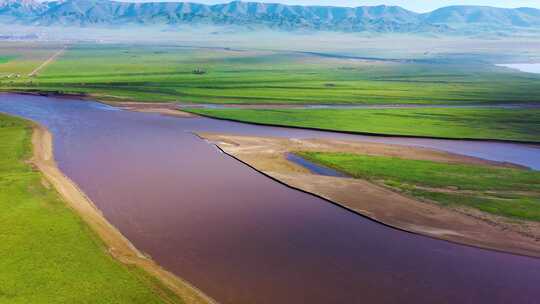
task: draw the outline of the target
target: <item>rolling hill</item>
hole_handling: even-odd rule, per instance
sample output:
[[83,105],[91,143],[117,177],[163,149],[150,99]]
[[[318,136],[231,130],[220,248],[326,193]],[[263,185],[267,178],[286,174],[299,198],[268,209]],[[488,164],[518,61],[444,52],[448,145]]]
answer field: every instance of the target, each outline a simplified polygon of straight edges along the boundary
[[47,2],[38,2],[34,0],[0,0],[0,22],[29,25],[48,26],[56,25],[89,27],[90,26],[121,26],[133,24],[142,25],[164,25],[171,26],[187,24],[235,25],[250,28],[269,28],[283,30],[335,31],[354,32],[380,32],[417,33],[421,32],[458,33],[465,29],[472,29],[489,31],[510,30],[540,30],[540,10],[531,8],[508,9],[478,6],[452,6],[439,9],[429,13],[420,14],[395,6],[363,6],[359,7],[305,6],[234,1],[226,4],[208,5],[185,2],[134,3],[105,0],[66,0]]

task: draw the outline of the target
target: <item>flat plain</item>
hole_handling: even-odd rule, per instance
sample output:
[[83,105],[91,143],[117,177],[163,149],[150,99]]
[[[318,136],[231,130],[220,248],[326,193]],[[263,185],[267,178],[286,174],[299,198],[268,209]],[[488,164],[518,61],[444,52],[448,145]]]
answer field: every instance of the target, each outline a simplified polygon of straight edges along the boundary
[[[239,47],[191,46],[176,44],[111,44],[81,43],[72,45],[48,43],[3,43],[0,47],[0,55],[6,62],[0,65],[0,90],[82,95],[104,101],[125,102],[165,102],[189,104],[283,105],[378,105],[382,104],[435,105],[488,105],[515,104],[537,107],[533,109],[508,108],[504,109],[470,108],[462,109],[308,109],[296,110],[288,109],[260,110],[192,109],[193,112],[210,116],[252,122],[342,131],[455,138],[499,139],[523,141],[538,141],[539,128],[540,76],[495,66],[499,60],[521,60],[520,54],[503,56],[495,51],[507,46],[501,42],[480,42],[475,46],[471,41],[455,43],[453,48],[447,40],[424,40],[425,50],[413,48],[409,53],[398,53],[386,46],[389,42],[379,43],[380,53],[375,53],[374,47],[365,50],[335,49],[323,49],[319,52],[305,52],[309,45],[296,49],[287,50],[280,44],[273,49],[268,46],[247,46],[238,42]],[[31,71],[67,45],[67,50],[32,77],[27,76]],[[465,45],[471,49],[470,53],[460,53],[458,48]],[[438,53],[424,51],[438,48]]]
[[[178,45],[79,44],[70,46],[65,54],[52,63],[36,77],[25,77],[15,80],[2,80],[2,90],[42,91],[91,95],[98,98],[122,101],[240,104],[457,104],[538,103],[540,75],[522,73],[493,65],[498,58],[491,54],[446,55],[440,54],[422,55],[412,58],[403,55],[388,59],[389,54],[380,58],[364,57],[362,53],[344,56],[338,51],[326,53],[248,48],[193,47]],[[44,45],[22,54],[15,60],[0,66],[0,72],[15,71],[24,75],[39,61],[54,53],[64,45]],[[14,45],[0,46],[0,56],[11,56],[15,54]]]

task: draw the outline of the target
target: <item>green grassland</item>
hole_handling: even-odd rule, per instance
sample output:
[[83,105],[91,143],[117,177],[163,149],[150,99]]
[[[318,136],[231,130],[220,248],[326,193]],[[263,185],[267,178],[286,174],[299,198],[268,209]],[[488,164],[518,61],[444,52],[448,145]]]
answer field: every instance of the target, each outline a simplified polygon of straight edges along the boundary
[[499,168],[474,165],[450,164],[419,160],[412,160],[388,157],[353,154],[335,153],[301,152],[299,155],[309,160],[344,172],[354,177],[365,179],[392,187],[418,198],[433,201],[446,206],[465,206],[475,208],[492,214],[525,220],[540,221],[540,172],[507,168]]
[[[21,79],[17,81],[30,81],[29,78],[25,77],[27,75],[53,54],[62,48],[62,46],[54,43],[20,42],[0,42],[0,88],[19,85],[12,79],[5,79],[5,75],[17,74],[21,75]],[[4,58],[3,62],[1,58]]]
[[[401,61],[369,61],[330,57],[298,52],[242,49],[197,48],[168,45],[139,45],[79,44],[71,46],[63,56],[43,70],[38,77],[21,79],[12,83],[2,82],[0,89],[9,90],[35,90],[90,94],[106,99],[195,103],[276,104],[370,104],[393,103],[407,104],[462,103],[540,103],[540,75],[527,74],[493,66],[473,57],[444,58],[434,57]],[[194,74],[194,69],[202,69],[206,74]]]
[[0,56],[0,64],[4,64],[12,60],[15,56]]
[[[0,74],[17,71],[23,76],[19,79],[0,79],[0,90],[13,91],[41,91],[90,95],[101,100],[228,104],[491,104],[503,103],[540,104],[540,75],[519,72],[492,65],[507,57],[495,54],[493,49],[508,48],[510,43],[492,42],[478,46],[468,40],[465,45],[476,53],[465,53],[460,49],[442,47],[443,42],[423,41],[432,49],[441,49],[440,53],[427,55],[417,47],[413,53],[404,55],[385,50],[378,61],[360,60],[328,55],[337,53],[327,50],[324,56],[297,51],[288,51],[281,45],[279,50],[261,49],[245,46],[239,49],[211,47],[192,47],[170,44],[72,44],[64,54],[41,71],[37,77],[26,77],[27,73],[64,46],[51,44],[36,45],[0,44],[0,56],[8,56],[21,48],[20,56],[0,66]],[[326,110],[196,110],[202,114],[251,122],[286,125],[344,131],[457,138],[497,139],[539,141],[539,110],[465,109]],[[377,56],[376,49],[372,42],[365,51],[350,51],[348,55]],[[391,58],[403,58],[397,62]],[[205,73],[193,73],[198,69]],[[484,48],[491,51],[481,53]]]
[[496,139],[540,142],[540,109],[463,108],[418,108],[416,109],[281,109],[277,110],[241,109],[193,109],[189,112],[207,115],[214,117],[255,123],[323,129],[328,130],[400,135],[457,138]]
[[26,121],[6,116],[0,114],[0,237],[0,303],[142,303],[163,303],[153,290],[162,289],[155,280],[136,268],[119,264],[109,255],[100,240],[60,199],[56,192],[45,187],[42,183],[42,176],[25,161],[30,155],[31,148],[30,139],[31,129]]

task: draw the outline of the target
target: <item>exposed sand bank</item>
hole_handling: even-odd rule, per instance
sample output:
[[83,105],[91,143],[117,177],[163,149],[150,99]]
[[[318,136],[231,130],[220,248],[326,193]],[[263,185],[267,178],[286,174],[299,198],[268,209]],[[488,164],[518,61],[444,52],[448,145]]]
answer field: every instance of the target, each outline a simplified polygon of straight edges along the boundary
[[153,113],[184,118],[188,118],[195,117],[195,115],[179,110],[176,104],[170,103],[151,103],[129,102],[112,102],[114,103],[107,102],[111,105],[126,110],[138,112]]
[[426,149],[382,144],[322,139],[291,139],[260,137],[234,136],[218,134],[200,133],[202,137],[217,144],[223,151],[269,176],[287,185],[322,197],[348,209],[390,226],[411,232],[454,242],[490,249],[531,256],[540,257],[540,223],[511,220],[483,213],[469,208],[449,209],[432,203],[422,202],[387,188],[359,179],[320,176],[311,173],[306,169],[286,160],[287,153],[297,151],[348,152],[374,155],[397,156],[412,159],[421,159],[452,163],[507,166],[507,164],[496,163],[479,159]]
[[[30,162],[41,171],[49,183],[53,185],[67,203],[91,228],[103,241],[109,253],[123,263],[139,267],[156,278],[167,288],[188,303],[196,304],[203,303],[216,303],[214,301],[186,282],[162,268],[135,248],[118,230],[107,221],[89,198],[79,189],[77,185],[73,182],[58,169],[54,159],[52,134],[42,126],[34,124],[32,139],[33,149],[33,156]],[[168,303],[175,303],[175,299],[170,297],[169,292],[161,285],[149,282],[149,286]]]

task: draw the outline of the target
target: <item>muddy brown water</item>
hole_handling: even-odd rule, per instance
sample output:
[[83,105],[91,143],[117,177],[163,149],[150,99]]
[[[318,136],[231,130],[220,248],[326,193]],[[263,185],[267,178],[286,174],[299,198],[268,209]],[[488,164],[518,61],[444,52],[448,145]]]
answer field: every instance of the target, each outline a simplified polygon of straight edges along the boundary
[[147,253],[164,267],[190,282],[221,303],[511,303],[537,303],[540,298],[540,259],[536,259],[467,247],[399,231],[371,221],[315,197],[290,189],[263,176],[218,151],[215,147],[193,135],[191,131],[217,131],[251,135],[312,136],[321,133],[255,126],[200,118],[175,118],[153,114],[122,111],[94,102],[5,94],[0,96],[0,111],[28,118],[45,125],[54,134],[55,156],[62,171],[75,181],[97,205],[108,219],[141,250]]

